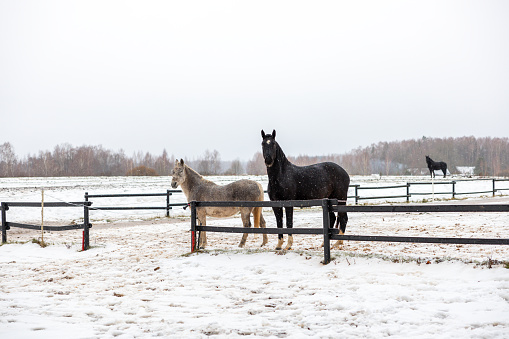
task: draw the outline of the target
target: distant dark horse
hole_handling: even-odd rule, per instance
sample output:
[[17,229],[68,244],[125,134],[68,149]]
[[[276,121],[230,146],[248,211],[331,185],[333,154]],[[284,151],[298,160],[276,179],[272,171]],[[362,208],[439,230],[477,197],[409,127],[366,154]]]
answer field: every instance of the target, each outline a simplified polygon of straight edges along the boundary
[[427,165],[430,171],[430,174],[432,178],[436,176],[435,175],[434,170],[442,170],[443,174],[444,174],[444,178],[446,177],[447,169],[447,164],[444,162],[436,162],[432,160],[429,156],[426,156],[426,159]]
[[[308,166],[296,166],[287,159],[283,151],[275,139],[276,131],[271,134],[265,134],[262,129],[261,134],[263,139],[262,144],[263,155],[269,180],[268,187],[268,193],[270,200],[304,200],[330,198],[339,200],[339,204],[346,205],[347,195],[350,179],[346,171],[337,164],[330,162],[320,163]],[[340,234],[344,234],[348,219],[347,212],[338,213],[337,220],[333,212],[330,212],[330,228],[340,226]],[[273,207],[278,229],[283,227],[283,207]],[[293,228],[293,207],[285,207],[287,228]],[[276,250],[281,250],[283,243],[283,234],[278,234],[279,239]],[[288,243],[286,249],[290,249],[293,243],[293,237],[290,233],[288,237]],[[343,242],[338,241],[332,248],[336,247]]]

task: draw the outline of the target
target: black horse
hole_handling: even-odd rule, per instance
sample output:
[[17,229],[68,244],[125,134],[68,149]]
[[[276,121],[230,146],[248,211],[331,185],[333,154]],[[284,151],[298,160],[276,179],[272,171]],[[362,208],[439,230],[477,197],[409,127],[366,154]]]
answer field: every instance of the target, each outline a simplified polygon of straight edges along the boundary
[[[320,163],[308,166],[296,166],[289,161],[275,139],[276,131],[271,134],[265,134],[262,129],[262,150],[269,180],[268,187],[268,193],[270,200],[304,200],[330,198],[339,200],[339,204],[346,205],[347,196],[350,180],[348,173],[340,166],[331,162]],[[344,234],[348,219],[347,212],[338,213],[337,220],[333,212],[330,212],[330,228],[340,226],[340,234]],[[278,229],[283,227],[283,207],[273,207]],[[285,207],[287,228],[293,228],[293,207]],[[279,239],[276,250],[281,250],[283,242],[283,234],[278,234]],[[290,249],[293,243],[293,237],[290,233],[286,249]],[[332,248],[336,247],[343,242],[338,241]]]
[[426,160],[428,168],[429,168],[431,177],[434,178],[435,176],[434,170],[442,170],[443,174],[444,174],[444,178],[446,177],[447,169],[447,164],[444,162],[436,162],[432,160],[429,156],[426,156]]

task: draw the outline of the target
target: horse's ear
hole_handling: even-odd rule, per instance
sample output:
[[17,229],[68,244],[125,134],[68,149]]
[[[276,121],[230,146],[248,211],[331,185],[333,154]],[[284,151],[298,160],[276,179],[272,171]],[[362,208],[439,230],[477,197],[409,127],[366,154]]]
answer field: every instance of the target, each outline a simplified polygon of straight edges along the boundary
[[184,160],[182,159],[180,159],[180,163],[183,167],[184,163]]
[[274,128],[272,135],[272,137],[274,140],[276,136],[276,132]]
[[262,138],[265,138],[265,133],[262,128],[261,133]]

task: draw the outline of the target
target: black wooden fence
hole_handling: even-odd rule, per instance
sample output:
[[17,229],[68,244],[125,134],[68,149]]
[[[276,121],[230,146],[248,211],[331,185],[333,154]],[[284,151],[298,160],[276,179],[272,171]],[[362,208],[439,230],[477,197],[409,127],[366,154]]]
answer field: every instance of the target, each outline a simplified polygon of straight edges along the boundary
[[[164,193],[118,194],[91,194],[85,193],[85,202],[45,202],[43,207],[82,207],[84,211],[83,224],[63,226],[44,226],[44,230],[53,231],[62,231],[76,229],[83,229],[83,249],[89,249],[89,230],[92,226],[89,213],[94,210],[165,210],[168,217],[172,207],[187,207],[188,203],[171,203],[170,198],[173,193],[182,193],[182,190],[168,190]],[[390,209],[398,206],[345,206],[335,204],[335,200],[330,200],[325,207],[322,200],[313,201],[257,202],[241,202],[246,206],[272,207],[276,206],[283,207],[289,206],[300,207],[322,206],[323,210],[324,225],[328,225],[328,210],[355,212],[402,212],[405,207],[411,208],[407,212],[421,212],[424,207],[440,210],[434,210],[430,212],[489,212],[490,206],[500,206],[498,212],[507,212],[508,205],[468,205],[459,210],[455,207],[451,207],[451,210],[444,210],[449,205],[425,205],[419,206],[415,205],[401,206],[394,210]],[[428,192],[410,192],[410,186],[415,185],[452,185],[452,192],[438,192],[433,194],[451,194],[453,198],[461,194],[476,194],[493,193],[509,190],[509,188],[496,187],[496,182],[509,181],[509,179],[479,179],[492,181],[492,189],[485,191],[456,193],[455,184],[460,181],[473,181],[468,180],[425,182],[413,182],[400,185],[369,187],[362,187],[358,185],[351,185],[355,190],[355,195],[348,198],[354,198],[357,205],[360,200],[367,199],[380,199],[403,198],[409,199],[412,195],[432,195]],[[330,239],[338,239],[362,241],[397,241],[416,240],[414,242],[442,242],[434,239],[447,239],[444,241],[454,241],[449,238],[382,237],[339,235],[336,230],[327,229],[256,229],[222,228],[215,231],[240,233],[295,234],[322,234]],[[166,197],[166,206],[139,206],[91,207],[90,198],[151,197]],[[40,230],[42,226],[8,222],[6,213],[10,207],[42,207],[42,202],[1,202],[1,209],[2,222],[1,223],[2,243],[7,242],[7,231],[12,227]],[[406,188],[406,194],[378,196],[359,196],[359,190],[389,189],[394,188]],[[492,239],[487,239],[488,243],[483,242],[483,239],[473,239],[479,244],[507,244],[507,239],[497,243]],[[220,202],[195,202],[201,206],[216,206]],[[324,247],[324,261],[330,260],[330,255],[325,255],[328,248]],[[471,240],[456,239],[457,243],[472,243]],[[239,206],[227,204],[239,204],[240,202],[224,202],[225,206]],[[193,236],[202,227],[209,226],[197,226],[196,230],[192,232]],[[477,208],[472,206],[482,206],[481,210],[470,210]],[[196,218],[191,218],[193,223]]]
[[[450,195],[453,199],[461,195],[486,194],[491,194],[495,196],[497,192],[509,191],[509,188],[496,186],[496,182],[508,182],[509,179],[502,179],[492,178],[488,179],[476,179],[472,180],[464,179],[449,181],[441,181],[441,180],[426,182],[408,182],[404,184],[385,186],[363,186],[356,184],[349,187],[354,189],[354,196],[347,196],[354,199],[356,204],[358,204],[360,200],[373,200],[402,198],[406,198],[406,201],[409,202],[412,196],[446,195]],[[492,181],[491,189],[480,191],[458,192],[456,185],[461,182],[472,182],[475,181]],[[424,186],[426,185],[433,186],[451,185],[450,191],[424,192],[412,192],[411,187],[415,185],[416,186]],[[385,190],[388,189],[400,189],[400,193],[391,195],[371,196],[363,196],[359,191],[368,190]]]
[[[324,257],[323,264],[330,263],[330,240],[402,242],[423,243],[458,244],[509,245],[509,239],[461,238],[419,237],[379,236],[346,235],[340,235],[337,229],[330,229],[329,212],[353,212],[368,213],[372,212],[383,213],[443,213],[494,212],[509,212],[509,205],[401,205],[379,206],[351,206],[339,205],[336,199],[325,199],[321,200],[287,201],[268,201],[258,202],[238,201],[208,202],[194,201],[190,202],[191,212],[191,252],[196,251],[197,232],[255,233],[270,234],[310,234],[323,235],[324,241]],[[203,226],[196,224],[196,209],[202,207],[311,207],[313,206],[322,206],[322,228],[255,228],[233,227]]]
[[[7,243],[7,231],[12,227],[36,230],[55,231],[62,231],[79,229],[83,229],[83,250],[89,249],[89,229],[93,226],[90,222],[90,211],[99,210],[166,210],[166,216],[169,216],[169,211],[174,207],[187,207],[188,203],[171,203],[170,198],[173,193],[181,193],[181,190],[167,190],[167,193],[151,193],[129,194],[98,194],[92,195],[85,192],[85,202],[45,202],[44,205],[40,202],[1,202],[1,223],[2,243]],[[64,207],[82,207],[84,211],[83,218],[83,224],[79,224],[64,226],[48,226],[34,225],[11,222],[7,222],[7,211],[12,207],[34,207],[43,208]],[[139,197],[155,197],[160,196],[166,197],[166,206],[119,206],[111,207],[105,206],[91,207],[92,203],[88,200],[91,198],[107,198],[111,197],[115,198],[126,197],[130,198]]]
[[[2,243],[7,242],[7,231],[12,227],[36,230],[57,231],[62,231],[79,229],[83,229],[83,250],[89,249],[89,230],[92,226],[89,219],[89,209],[92,203],[87,201],[83,202],[45,202],[44,204],[41,202],[1,202],[1,213],[2,219],[1,223]],[[79,207],[83,208],[83,223],[81,224],[68,225],[64,226],[53,226],[35,225],[11,222],[7,222],[7,211],[13,207],[36,207],[41,208],[44,206],[44,208],[67,207]]]
[[166,206],[120,206],[110,207],[104,206],[94,207],[93,210],[166,210],[166,216],[169,217],[170,215],[170,210],[174,207],[178,207],[187,206],[187,203],[171,203],[170,198],[173,193],[182,193],[182,190],[167,190],[166,193],[149,193],[127,194],[88,194],[88,192],[85,192],[85,201],[89,201],[90,198],[118,198],[125,197],[129,198],[142,197],[153,197],[162,196],[166,197]]

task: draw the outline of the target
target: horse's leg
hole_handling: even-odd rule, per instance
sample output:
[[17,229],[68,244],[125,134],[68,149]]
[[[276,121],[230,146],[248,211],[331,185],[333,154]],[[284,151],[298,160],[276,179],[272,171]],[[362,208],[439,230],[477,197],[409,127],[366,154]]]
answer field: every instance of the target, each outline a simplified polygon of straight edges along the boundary
[[[266,223],[263,217],[262,213],[262,209],[260,206],[260,227],[262,228],[266,228]],[[261,247],[263,247],[268,242],[268,238],[267,234],[264,233],[263,235],[263,239]]]
[[336,218],[336,216],[333,211],[329,212],[330,224],[330,228],[336,227],[337,229],[338,221]]
[[[330,214],[329,215],[330,225],[329,227],[331,228],[335,227],[336,228],[338,227],[338,223],[339,219],[336,219],[336,215],[332,211],[328,213]],[[323,247],[324,246],[323,241],[321,247]]]
[[[199,242],[198,247],[199,249],[203,249],[206,247],[207,243],[206,236],[206,232],[200,231]],[[206,226],[206,213],[204,212],[200,213],[199,211],[197,216],[200,227],[201,226]]]
[[[348,216],[346,212],[338,212],[338,217],[336,223],[336,227],[337,227],[339,223],[339,234],[341,235],[345,234],[347,222],[348,222]],[[333,249],[338,248],[339,248],[339,246],[343,244],[343,240],[338,240],[332,247]]]
[[444,179],[446,176],[447,168],[446,164],[442,169],[444,175]]
[[[283,228],[283,208],[281,207],[273,207],[273,211],[276,219],[277,228]],[[278,243],[276,247],[276,250],[280,250],[282,249],[283,239],[283,234],[278,234]]]
[[[250,208],[241,208],[241,217],[243,224],[244,227],[251,227],[250,216],[251,215]],[[243,247],[245,244],[248,234],[249,233],[244,233],[241,240],[239,244],[239,247]],[[256,219],[255,221],[255,226],[256,224]]]
[[[286,224],[288,229],[294,228],[293,227],[293,207],[285,207],[286,217]],[[290,250],[293,244],[293,236],[292,234],[288,234],[288,241],[285,250]]]
[[[263,220],[262,212],[262,208],[260,207],[254,207],[252,213],[253,213],[254,227],[257,228],[262,227],[260,228],[265,228],[266,224],[264,218]],[[267,235],[263,233],[263,239],[261,247],[263,247],[268,241]]]

